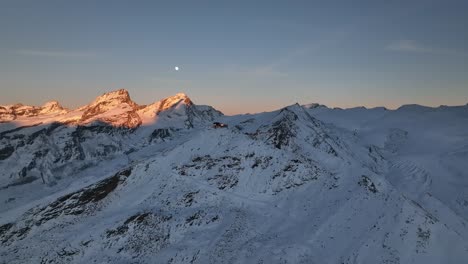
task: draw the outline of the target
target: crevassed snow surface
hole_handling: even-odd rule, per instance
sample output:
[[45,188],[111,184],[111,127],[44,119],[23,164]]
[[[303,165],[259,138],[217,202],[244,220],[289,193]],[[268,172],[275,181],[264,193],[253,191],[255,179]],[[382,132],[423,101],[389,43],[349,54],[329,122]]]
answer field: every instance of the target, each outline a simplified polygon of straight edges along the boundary
[[[394,110],[375,108],[331,109],[318,104],[289,106],[273,112],[226,117],[212,107],[196,105],[183,93],[144,107],[133,102],[126,91],[120,90],[100,96],[89,105],[73,110],[64,109],[54,101],[42,107],[9,106],[0,108],[0,206],[0,262],[5,263],[465,263],[468,259],[468,106],[433,108],[411,105]],[[227,128],[212,128],[214,121],[228,124]]]

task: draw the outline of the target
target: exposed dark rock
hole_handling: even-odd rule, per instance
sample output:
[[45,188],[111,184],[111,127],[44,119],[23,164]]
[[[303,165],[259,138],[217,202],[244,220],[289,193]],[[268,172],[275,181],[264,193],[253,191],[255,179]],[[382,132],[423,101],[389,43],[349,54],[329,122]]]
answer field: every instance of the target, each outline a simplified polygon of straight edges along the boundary
[[203,211],[198,211],[186,218],[185,223],[191,226],[193,225],[195,221],[200,219],[204,217],[207,214]]
[[1,225],[0,228],[0,236],[3,236],[7,231],[11,229],[14,225],[13,223],[6,223],[8,224]]
[[268,136],[267,140],[271,142],[275,147],[279,149],[283,148],[289,144],[291,138],[293,138],[296,134],[293,122],[298,119],[298,116],[293,112],[287,109],[282,109],[280,113],[288,112],[279,120],[273,123],[271,128],[267,132]]
[[[96,134],[106,134],[110,136],[120,135],[124,135],[130,133],[134,131],[134,129],[125,127],[115,127],[102,123],[100,125],[86,126],[77,126],[75,130],[71,134],[71,139],[65,143],[61,160],[66,161],[72,159],[85,160],[86,156],[85,152],[82,146],[82,142],[85,142],[88,138],[92,138],[96,136]],[[116,146],[110,145],[100,145],[102,151],[96,153],[96,155],[101,156],[107,156],[119,150]]]
[[16,238],[20,240],[24,238],[31,228],[31,227],[28,226],[19,228],[15,228],[14,229],[15,225],[11,223],[8,223],[8,224],[0,226],[1,231],[0,232],[0,238],[2,242],[2,244],[8,243],[11,239],[16,237]]
[[170,228],[167,222],[173,217],[169,215],[157,214],[149,212],[148,212],[134,214],[124,221],[124,223],[117,227],[106,231],[105,236],[107,241],[108,247],[117,249],[117,253],[124,251],[128,253],[137,255],[143,252],[150,252],[153,254],[169,244]]
[[237,185],[238,180],[237,175],[239,171],[244,169],[241,165],[241,159],[237,157],[224,156],[217,158],[212,158],[209,154],[204,156],[199,156],[192,159],[193,162],[180,166],[174,168],[178,171],[180,175],[191,176],[198,175],[200,171],[206,170],[210,170],[217,171],[219,174],[208,177],[207,180],[218,188],[222,190],[228,188],[232,188]]
[[269,166],[271,161],[274,158],[271,156],[267,156],[265,157],[256,157],[253,164],[251,166],[252,169],[258,167],[259,165],[262,169],[266,169]]
[[159,129],[155,129],[152,133],[150,137],[150,141],[157,140],[159,139],[164,141],[166,139],[171,137],[172,135],[173,129],[169,128],[161,128]]
[[55,219],[63,215],[70,215],[91,214],[95,208],[97,203],[102,200],[115,190],[119,184],[131,175],[131,169],[127,169],[117,173],[113,176],[105,179],[75,192],[62,196],[46,206],[39,208],[32,209],[23,216],[24,221],[19,225],[9,226],[2,226],[0,234],[0,237],[4,243],[9,242],[10,239],[15,236],[19,238],[22,238],[27,235],[32,226],[39,226],[50,220]]
[[13,154],[15,150],[13,146],[9,145],[7,145],[7,146],[1,149],[0,150],[0,160],[4,160],[8,158]]
[[195,195],[199,193],[199,191],[194,191],[196,192],[190,192],[185,194],[183,198],[183,201],[187,207],[191,206],[194,201]]
[[31,134],[28,138],[26,144],[29,144],[27,145],[33,144],[36,138],[42,135],[46,136],[50,136],[53,131],[59,127],[63,125],[62,123],[54,122],[47,127],[39,130]]
[[370,178],[362,174],[361,179],[358,183],[359,185],[364,187],[373,193],[377,193],[378,191],[375,185],[370,179]]
[[43,123],[38,123],[36,124],[25,126],[18,127],[10,130],[4,131],[0,133],[0,139],[6,138],[6,135],[11,133],[19,131],[23,129],[34,127],[42,124]]
[[218,189],[223,190],[227,188],[231,188],[235,187],[238,183],[238,179],[237,176],[233,175],[219,174],[213,177],[208,179],[208,181],[214,184],[215,184]]
[[[67,215],[76,215],[81,214],[86,210],[86,205],[98,202],[110,194],[118,185],[120,181],[127,177],[127,170],[120,172],[115,175],[83,189],[79,191],[60,197],[54,202],[45,207],[39,212],[42,217],[40,218],[39,223],[45,222],[62,214]],[[123,178],[120,176],[126,176]]]
[[107,237],[110,237],[124,234],[128,231],[129,227],[129,225],[134,224],[138,224],[136,225],[143,223],[147,218],[152,216],[152,213],[148,212],[144,212],[146,213],[138,213],[129,217],[129,218],[125,220],[123,224],[115,229],[108,230],[106,231]]

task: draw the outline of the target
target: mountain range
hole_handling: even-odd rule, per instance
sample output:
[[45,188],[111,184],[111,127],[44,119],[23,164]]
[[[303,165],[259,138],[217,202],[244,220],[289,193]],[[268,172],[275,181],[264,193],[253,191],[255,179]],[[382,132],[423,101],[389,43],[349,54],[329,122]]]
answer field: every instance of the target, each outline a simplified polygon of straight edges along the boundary
[[[183,92],[145,106],[135,103],[125,89],[103,94],[87,105],[71,110],[53,100],[40,107],[19,104],[0,106],[0,257],[1,263],[465,263],[468,255],[468,105],[432,107],[406,105],[394,110],[360,107],[347,109],[331,108],[317,103],[305,105],[294,104],[271,112],[227,116],[210,106],[197,105]],[[225,125],[213,126],[214,121]]]

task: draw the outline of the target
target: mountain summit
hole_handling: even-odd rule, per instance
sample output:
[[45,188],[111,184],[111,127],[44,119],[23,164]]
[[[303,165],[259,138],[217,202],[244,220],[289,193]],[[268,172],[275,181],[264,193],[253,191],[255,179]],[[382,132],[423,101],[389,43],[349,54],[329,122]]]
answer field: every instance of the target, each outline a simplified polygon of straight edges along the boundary
[[[189,97],[183,93],[178,93],[174,95],[155,102],[149,105],[139,105],[131,99],[129,92],[124,89],[117,90],[105,93],[97,97],[89,104],[78,108],[74,110],[68,110],[64,108],[56,101],[50,101],[41,107],[31,106],[25,106],[20,104],[5,106],[0,106],[0,122],[8,122],[14,120],[21,120],[21,124],[28,124],[57,122],[78,125],[89,125],[99,123],[119,127],[135,128],[146,124],[163,123],[167,123],[167,117],[171,118],[172,115],[182,118],[181,122],[183,126],[193,127],[198,118],[211,120],[222,113],[208,106],[201,106],[195,105]],[[165,124],[170,126],[178,124]],[[165,116],[161,118],[158,116]],[[175,123],[171,121],[168,123]]]
[[[184,93],[177,93],[176,95],[168,97],[142,108],[138,113],[143,119],[145,123],[158,122],[161,126],[175,127],[173,126],[180,127],[181,125],[185,127],[193,127],[201,123],[208,121],[212,121],[223,114],[210,106],[199,105],[195,105],[189,97]],[[177,123],[176,120],[180,120]]]
[[105,106],[109,108],[114,107],[120,104],[128,104],[133,107],[137,107],[137,104],[131,100],[130,96],[128,91],[124,89],[121,89],[117,90],[105,93],[100,96],[99,96],[90,104],[85,107],[90,108],[94,108],[98,106],[104,107],[102,108],[105,109],[104,106]]
[[136,103],[132,101],[128,92],[128,91],[121,89],[116,91],[105,93],[94,100],[91,104],[81,108],[84,111],[81,117],[80,123],[89,123],[98,120],[114,126],[122,126],[131,128],[138,127],[141,123],[141,118],[136,113],[139,107]]
[[177,93],[176,95],[165,98],[159,101],[157,101],[149,105],[148,105],[142,109],[141,113],[144,114],[151,116],[155,116],[156,115],[171,108],[173,108],[180,104],[182,104],[187,106],[191,106],[194,104],[193,103],[189,97],[184,93]]

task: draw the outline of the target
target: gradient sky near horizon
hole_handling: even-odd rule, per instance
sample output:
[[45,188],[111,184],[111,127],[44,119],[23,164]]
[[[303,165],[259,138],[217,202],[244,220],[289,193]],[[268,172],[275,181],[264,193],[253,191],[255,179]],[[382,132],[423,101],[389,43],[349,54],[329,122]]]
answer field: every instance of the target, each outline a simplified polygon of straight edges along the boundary
[[403,104],[414,103],[433,106],[444,105],[460,105],[468,103],[468,1],[419,0],[313,1],[177,1],[115,1],[5,0],[0,2],[0,104],[19,103],[38,105],[52,99],[59,100],[65,107],[75,107],[88,103],[104,92],[122,88],[127,89],[136,103],[146,104],[180,92],[188,94],[195,103],[211,105],[228,114],[268,111],[297,102],[302,104],[316,102],[335,107],[380,106],[395,108]]

